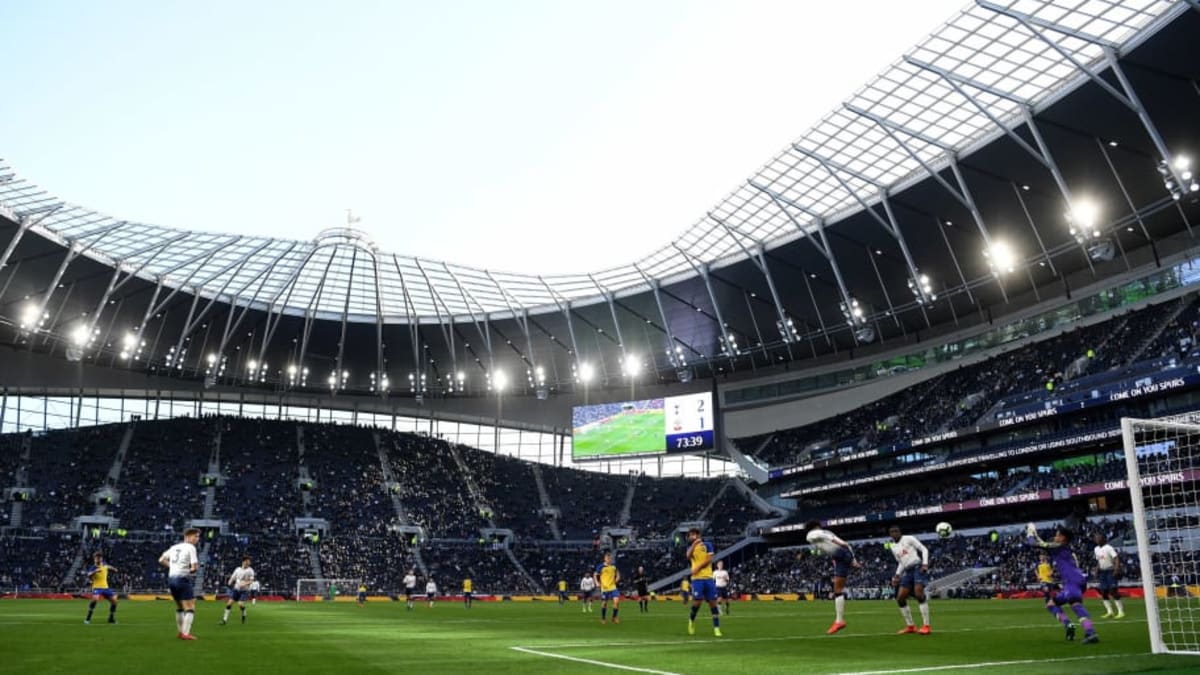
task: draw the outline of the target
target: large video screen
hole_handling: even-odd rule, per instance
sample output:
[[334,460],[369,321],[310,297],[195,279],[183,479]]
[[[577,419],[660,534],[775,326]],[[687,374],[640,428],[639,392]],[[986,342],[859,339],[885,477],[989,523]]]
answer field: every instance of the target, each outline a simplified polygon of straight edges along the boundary
[[599,459],[662,454],[673,452],[700,452],[714,448],[714,410],[711,391],[678,396],[573,407],[573,460]]

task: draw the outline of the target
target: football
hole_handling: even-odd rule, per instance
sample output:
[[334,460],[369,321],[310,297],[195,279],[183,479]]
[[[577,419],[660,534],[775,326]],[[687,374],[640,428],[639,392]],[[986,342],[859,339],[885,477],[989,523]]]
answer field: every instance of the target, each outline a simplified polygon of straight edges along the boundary
[[940,538],[947,538],[951,536],[953,532],[952,526],[947,522],[941,522],[936,525],[935,531]]

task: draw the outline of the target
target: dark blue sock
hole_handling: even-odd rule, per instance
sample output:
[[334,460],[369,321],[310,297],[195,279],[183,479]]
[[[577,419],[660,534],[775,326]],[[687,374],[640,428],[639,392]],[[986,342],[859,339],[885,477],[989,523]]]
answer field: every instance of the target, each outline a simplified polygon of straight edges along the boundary
[[608,606],[604,605],[601,612],[602,614],[602,620],[605,620],[607,617],[607,607]]
[[619,608],[615,607],[614,608],[612,614],[612,615],[615,621],[616,620],[618,616]]
[[719,614],[719,610],[717,606],[713,606],[710,608],[712,617],[712,621],[714,628],[718,628],[720,623]]
[[698,612],[699,606],[693,605],[690,611],[690,620],[694,621]]
[[97,602],[93,601],[89,604],[86,620],[90,620],[92,617],[96,603]]

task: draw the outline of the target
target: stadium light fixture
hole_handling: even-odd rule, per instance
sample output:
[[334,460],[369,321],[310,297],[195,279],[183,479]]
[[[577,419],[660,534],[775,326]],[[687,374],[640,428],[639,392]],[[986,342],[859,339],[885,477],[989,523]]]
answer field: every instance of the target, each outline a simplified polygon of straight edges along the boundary
[[862,304],[856,298],[850,297],[848,302],[843,302],[839,304],[840,311],[849,326],[853,327],[857,327],[866,323],[867,319],[867,314]]
[[593,366],[588,362],[579,362],[577,370],[577,376],[580,382],[588,385],[593,379],[595,374]]
[[502,392],[506,387],[508,383],[508,379],[506,373],[502,370],[496,370],[491,379],[493,387],[497,392]]
[[20,316],[20,328],[23,330],[31,330],[35,331],[41,328],[49,317],[48,312],[44,312],[36,303],[30,302],[23,307]]
[[799,337],[795,327],[794,320],[790,317],[785,316],[783,319],[777,319],[775,323],[783,342],[790,343],[798,341]]
[[641,360],[636,354],[630,353],[624,359],[622,363],[623,372],[627,377],[632,378],[636,377],[640,373],[642,366]]
[[1073,203],[1070,210],[1065,216],[1068,223],[1070,233],[1080,245],[1085,245],[1090,240],[1099,238],[1101,234],[1098,225],[1100,218],[1100,209],[1096,202],[1088,198],[1080,198]]
[[994,240],[988,250],[984,250],[984,255],[994,276],[999,277],[1014,271],[1017,263],[1017,255],[1007,242],[1000,240]]
[[908,286],[918,304],[928,304],[936,301],[937,296],[933,289],[932,281],[928,275],[923,273],[918,272],[916,276],[908,280]]
[[258,364],[256,360],[252,359],[247,362],[247,370],[253,374],[257,370]]
[[87,346],[91,340],[92,334],[86,323],[80,323],[71,331],[71,339],[74,345],[81,348]]
[[1185,194],[1200,192],[1200,184],[1196,180],[1191,168],[1191,159],[1185,155],[1177,155],[1170,163],[1165,159],[1161,160],[1157,167],[1165,187],[1174,200],[1179,201]]

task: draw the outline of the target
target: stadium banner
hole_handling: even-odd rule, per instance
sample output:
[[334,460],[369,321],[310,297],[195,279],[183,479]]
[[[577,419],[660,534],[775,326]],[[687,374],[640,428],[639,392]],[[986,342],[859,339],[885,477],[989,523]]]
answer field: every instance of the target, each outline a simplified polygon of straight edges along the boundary
[[1126,380],[1104,387],[1078,392],[1068,397],[1028,404],[1000,414],[996,422],[984,424],[969,430],[950,431],[881,447],[821,459],[803,464],[770,469],[768,476],[772,480],[827,467],[853,462],[868,458],[900,453],[911,449],[944,442],[965,436],[1032,422],[1064,414],[1152,395],[1159,395],[1168,392],[1200,385],[1200,366],[1176,369],[1130,381]]
[[1090,432],[1073,434],[1053,439],[1030,443],[1010,445],[991,452],[978,453],[939,463],[929,464],[852,479],[830,482],[780,494],[784,499],[858,486],[890,479],[900,478],[976,464],[982,462],[994,461],[1038,453],[1061,448],[1115,439],[1122,435],[1119,426]]
[[639,457],[675,453],[695,453],[715,449],[715,413],[711,391],[669,397],[618,402],[573,407],[572,413],[572,459],[576,461]]

